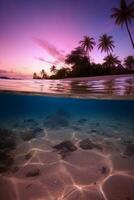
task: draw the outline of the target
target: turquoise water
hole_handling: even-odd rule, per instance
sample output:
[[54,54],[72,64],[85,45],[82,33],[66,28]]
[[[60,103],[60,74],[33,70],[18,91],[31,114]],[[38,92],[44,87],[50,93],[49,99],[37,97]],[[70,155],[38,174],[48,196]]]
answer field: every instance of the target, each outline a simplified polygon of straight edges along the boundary
[[[101,128],[105,130],[105,128],[116,127],[120,130],[120,134],[129,134],[129,133],[133,134],[134,128],[134,100],[98,100],[67,98],[52,97],[31,95],[8,94],[0,93],[0,100],[1,101],[0,108],[0,121],[2,127],[9,125],[13,128],[13,125],[17,123],[21,123],[25,120],[33,119],[38,123],[44,128],[48,128],[47,126],[51,127],[51,122],[53,126],[53,120],[57,120],[59,116],[59,121],[58,128],[69,128],[74,125],[78,126],[77,121],[85,118],[85,124],[84,121],[82,125],[87,124],[90,131],[90,123],[98,123]],[[44,122],[49,116],[53,119],[47,125],[47,123],[43,126]],[[63,121],[67,122],[67,126],[60,126],[60,120],[62,121],[63,116]],[[112,135],[112,129],[111,132]]]
[[[60,95],[56,93],[50,95],[51,89],[48,97],[37,90],[32,93],[32,89],[26,86],[28,89],[17,93],[14,86],[10,85],[13,90],[12,92],[4,86],[0,95],[0,199],[5,200],[91,200],[134,200],[134,194],[133,188],[134,182],[134,109],[133,84],[127,88],[127,92],[123,93],[125,87],[116,87],[111,90],[107,88],[109,92],[103,91],[99,83],[95,83],[94,88],[91,93],[92,99],[90,97],[90,85],[87,81],[89,95],[86,97],[87,89],[83,88],[84,83],[73,84],[73,95]],[[98,93],[100,98],[96,98]],[[116,94],[116,99],[112,94]],[[102,95],[107,94],[106,98]],[[45,86],[45,82],[41,83]],[[26,94],[25,92],[31,92]]]

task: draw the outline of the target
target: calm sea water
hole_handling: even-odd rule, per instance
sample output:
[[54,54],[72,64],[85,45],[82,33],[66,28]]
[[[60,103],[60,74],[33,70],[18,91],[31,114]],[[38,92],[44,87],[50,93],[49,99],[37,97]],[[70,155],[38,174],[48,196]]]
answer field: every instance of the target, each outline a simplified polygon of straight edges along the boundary
[[[0,118],[1,126],[9,127],[11,124],[11,127],[16,126],[17,123],[23,123],[24,120],[30,120],[30,119],[35,121],[43,126],[43,123],[45,123],[44,128],[48,127],[53,129],[53,123],[56,127],[55,121],[57,120],[57,128],[62,128],[60,127],[68,128],[74,126],[81,125],[77,124],[77,120],[85,119],[85,123],[83,120],[83,125],[88,124],[87,129],[98,128],[96,127],[90,127],[90,123],[98,124],[105,133],[105,128],[112,128],[110,129],[116,132],[116,126],[119,133],[123,133],[127,134],[132,133],[133,135],[134,127],[134,100],[91,100],[70,98],[58,97],[51,97],[43,96],[27,95],[11,94],[13,93],[8,94],[0,93]],[[50,115],[50,121],[49,119],[47,125],[47,119]],[[60,119],[61,121],[61,127],[60,126]],[[65,127],[64,125],[65,120]],[[62,124],[63,120],[63,126]]]
[[84,98],[105,98],[103,99],[110,98],[126,98],[130,99],[130,98],[134,99],[134,75],[124,75],[120,76],[108,76],[85,78],[66,79],[60,80],[7,80],[1,79],[0,82],[0,91],[12,91],[33,93],[44,95],[48,95],[55,96],[53,95],[64,96],[68,96]]
[[[41,127],[46,128],[55,128],[74,128],[82,125],[76,122],[83,119],[83,123],[82,131],[80,126],[80,130],[82,133],[85,127],[87,132],[91,129],[100,129],[100,132],[107,132],[108,128],[108,134],[117,133],[126,134],[133,133],[134,129],[134,78],[131,74],[131,76],[112,77],[106,78],[102,78],[98,80],[91,79],[85,78],[82,80],[60,80],[53,81],[45,80],[47,81],[26,80],[28,81],[20,80],[2,80],[0,87],[2,91],[13,91],[8,93],[0,93],[0,116],[1,126],[7,126],[8,123],[13,129],[15,125],[21,123],[26,120],[33,120],[40,124]],[[90,127],[91,124],[96,124],[99,123],[98,127],[92,126]],[[53,122],[57,120],[57,125]],[[74,98],[69,98],[68,96],[72,96]],[[50,95],[48,96],[43,96],[45,94]],[[28,92],[27,95],[23,93]],[[49,121],[46,119],[50,117]],[[61,127],[60,126],[60,119],[61,121]],[[65,121],[65,127],[64,124],[64,119]],[[59,121],[56,119],[59,118]]]

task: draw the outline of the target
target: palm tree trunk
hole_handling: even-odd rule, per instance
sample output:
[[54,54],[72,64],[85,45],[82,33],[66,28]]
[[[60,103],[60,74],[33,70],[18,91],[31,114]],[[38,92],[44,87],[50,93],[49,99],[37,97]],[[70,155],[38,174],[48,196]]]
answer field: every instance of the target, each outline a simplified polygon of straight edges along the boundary
[[125,20],[126,27],[131,41],[133,48],[134,50],[134,42],[132,37],[128,26],[128,22],[126,21]]

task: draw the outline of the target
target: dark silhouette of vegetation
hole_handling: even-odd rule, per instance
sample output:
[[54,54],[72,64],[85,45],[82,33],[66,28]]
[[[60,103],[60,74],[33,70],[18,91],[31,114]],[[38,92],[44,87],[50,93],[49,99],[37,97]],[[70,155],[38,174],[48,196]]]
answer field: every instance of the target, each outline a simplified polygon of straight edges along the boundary
[[40,75],[38,75],[35,71],[33,74],[33,79],[47,79],[48,77],[48,76],[44,69],[42,69],[40,73]]
[[93,49],[96,43],[95,44],[94,38],[86,36],[83,37],[85,38],[78,43],[81,44],[81,48],[86,52],[86,56],[90,57],[89,56],[89,51],[90,53]]
[[107,34],[102,34],[104,35],[100,36],[99,40],[98,49],[102,50],[100,51],[102,52],[106,52],[107,54],[108,55],[111,51],[112,53],[114,46],[115,48],[114,44],[114,41],[112,40],[112,36],[108,36]]
[[113,15],[112,13],[111,17],[115,19],[115,24],[119,26],[123,26],[125,23],[130,39],[134,50],[134,42],[129,28],[129,24],[131,24],[132,20],[134,17],[134,1],[127,5],[126,1],[124,0],[120,0],[120,7],[118,8],[112,8]]
[[[113,37],[106,34],[104,34],[100,36],[98,43],[98,49],[102,52],[108,53],[107,54],[107,55],[103,60],[105,61],[101,64],[97,64],[93,62],[91,62],[91,58],[89,54],[93,49],[96,44],[96,43],[93,37],[86,36],[79,42],[79,46],[74,49],[67,55],[66,54],[65,63],[68,67],[63,66],[62,68],[58,69],[57,70],[55,65],[53,65],[50,69],[50,73],[51,71],[52,75],[48,76],[44,70],[43,68],[41,72],[39,77],[36,72],[32,75],[34,79],[58,79],[72,77],[79,77],[96,76],[103,75],[124,74],[129,74],[134,73],[134,56],[129,56],[125,58],[123,63],[119,60],[118,56],[112,54],[114,47],[115,47]],[[112,10],[113,14],[110,16],[115,19],[115,24],[123,26],[125,23],[132,44],[134,49],[134,43],[128,26],[132,21],[134,17],[134,1],[127,5],[125,0],[120,0],[120,7],[118,8],[113,8]]]
[[89,57],[86,56],[86,54],[85,50],[81,47],[79,47],[75,48],[72,52],[71,50],[71,53],[66,56],[65,63],[69,65],[71,65],[71,70],[70,75],[71,77],[75,77],[88,76],[90,74],[89,71],[90,60]]
[[47,74],[43,68],[40,73],[41,75],[41,79],[46,79],[47,78]]
[[121,61],[117,58],[119,57],[111,54],[110,54],[104,58],[105,63],[104,61],[103,65],[111,68],[119,66],[121,63]]
[[50,73],[51,72],[55,74],[57,70],[55,65],[52,65],[50,69]]
[[33,75],[33,79],[37,79],[38,78],[37,73],[34,72]]
[[128,56],[124,61],[124,65],[127,69],[132,70],[134,70],[134,56]]
[[56,74],[50,78],[62,79],[63,78],[67,78],[69,76],[70,70],[69,68],[62,67],[61,69],[57,70]]
[[97,64],[93,62],[92,63],[90,59],[87,55],[87,53],[82,47],[78,47],[73,50],[66,56],[65,60],[65,64],[66,64],[70,67],[67,67],[63,66],[62,68],[58,69],[54,65],[50,68],[50,72],[55,74],[48,76],[44,70],[40,71],[41,76],[39,76],[35,73],[33,74],[33,78],[36,79],[59,79],[71,77],[85,77],[92,76],[121,74],[129,74],[134,73],[134,58],[133,56],[129,56],[125,59],[123,65],[117,56],[110,53],[108,52],[112,51],[113,45],[113,41],[111,36],[107,36],[110,40],[110,45],[112,45],[111,47],[104,45],[103,49],[107,49],[104,51],[108,53],[108,54],[103,60],[105,61],[101,64]]

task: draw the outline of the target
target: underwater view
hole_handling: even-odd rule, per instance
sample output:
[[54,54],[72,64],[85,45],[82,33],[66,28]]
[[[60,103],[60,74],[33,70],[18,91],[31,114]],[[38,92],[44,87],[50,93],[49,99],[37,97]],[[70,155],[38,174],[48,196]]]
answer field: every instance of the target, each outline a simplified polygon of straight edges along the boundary
[[62,0],[0,0],[0,106],[0,200],[134,200],[134,0]]
[[[0,93],[0,199],[3,200],[88,200],[134,200],[134,192],[133,188],[134,184],[134,101],[132,97],[134,89],[133,79],[131,76],[131,94],[129,100],[129,93],[127,98],[119,95],[123,94],[118,90],[118,98],[91,98],[79,90],[79,97],[78,99],[77,90],[73,90],[76,97],[59,96],[55,94],[49,96],[33,93],[29,93],[10,91]],[[47,83],[42,81],[44,88]],[[28,84],[27,89],[30,89]]]

